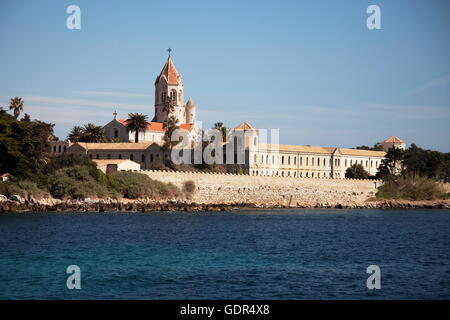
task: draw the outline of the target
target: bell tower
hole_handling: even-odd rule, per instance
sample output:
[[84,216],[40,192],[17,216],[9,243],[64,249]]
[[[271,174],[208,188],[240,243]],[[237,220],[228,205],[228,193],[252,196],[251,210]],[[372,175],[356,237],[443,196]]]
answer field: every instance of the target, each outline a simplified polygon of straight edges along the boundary
[[155,87],[155,115],[152,121],[159,122],[165,122],[169,117],[166,106],[166,97],[170,97],[172,104],[174,107],[171,115],[175,116],[178,120],[178,124],[186,123],[186,114],[184,104],[184,97],[183,80],[181,76],[177,71],[173,63],[170,53],[173,50],[168,49],[169,54],[168,58],[161,72],[154,83]]

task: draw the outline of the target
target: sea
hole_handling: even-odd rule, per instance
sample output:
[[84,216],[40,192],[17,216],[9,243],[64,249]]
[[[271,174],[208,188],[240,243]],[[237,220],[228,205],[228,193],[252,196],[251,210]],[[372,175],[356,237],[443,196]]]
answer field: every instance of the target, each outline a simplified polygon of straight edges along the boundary
[[450,299],[450,210],[300,209],[275,209],[271,210],[240,210],[224,212],[78,213],[17,213],[0,215],[0,299],[295,299]]

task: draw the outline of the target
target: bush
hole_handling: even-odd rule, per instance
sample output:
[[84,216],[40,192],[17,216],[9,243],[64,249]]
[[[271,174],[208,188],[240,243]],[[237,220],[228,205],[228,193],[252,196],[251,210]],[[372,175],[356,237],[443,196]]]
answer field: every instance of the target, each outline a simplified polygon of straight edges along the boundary
[[39,188],[36,183],[26,180],[15,182],[4,182],[0,183],[0,194],[3,194],[7,196],[18,195],[24,198],[28,198],[32,196],[37,199],[41,199],[49,196],[48,192]]
[[188,181],[183,182],[182,192],[183,190],[183,192],[191,194],[195,192],[196,187],[194,181],[190,180]]
[[113,174],[109,177],[109,189],[114,192],[121,194],[126,198],[133,199],[145,197],[157,198],[177,197],[181,195],[181,191],[174,185],[170,183],[168,184],[154,180],[143,174],[142,173],[120,171]]
[[68,197],[73,198],[102,197],[109,193],[105,186],[100,184],[92,177],[90,168],[86,166],[76,165],[75,166],[58,169],[53,174],[50,180],[50,191],[52,195],[57,198],[64,198]]
[[426,200],[445,199],[446,195],[441,185],[435,180],[423,177],[415,177],[417,178],[403,177],[394,177],[386,180],[384,184],[378,188],[377,198],[384,199],[398,199],[421,200]]
[[350,179],[367,179],[369,176],[369,174],[364,168],[361,164],[353,164],[351,167],[347,168],[346,172],[345,173],[345,178]]

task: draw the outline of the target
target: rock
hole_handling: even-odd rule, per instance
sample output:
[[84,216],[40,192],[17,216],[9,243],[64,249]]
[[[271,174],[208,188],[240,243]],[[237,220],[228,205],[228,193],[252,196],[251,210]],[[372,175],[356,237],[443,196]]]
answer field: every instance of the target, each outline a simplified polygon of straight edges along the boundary
[[25,199],[23,198],[19,195],[11,195],[10,198],[12,200],[18,202],[22,204],[23,203],[25,203]]
[[0,202],[4,202],[9,200],[8,199],[5,195],[0,194]]

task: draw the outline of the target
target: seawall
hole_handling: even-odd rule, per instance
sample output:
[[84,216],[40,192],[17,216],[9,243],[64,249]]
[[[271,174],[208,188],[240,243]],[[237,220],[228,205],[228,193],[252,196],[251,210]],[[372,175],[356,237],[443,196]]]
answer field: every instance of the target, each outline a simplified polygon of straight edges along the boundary
[[308,207],[320,205],[325,206],[335,206],[341,204],[345,206],[361,205],[368,199],[375,196],[376,188],[383,183],[378,180],[312,178],[277,177],[256,176],[233,174],[225,174],[194,172],[182,172],[139,170],[143,173],[156,180],[172,183],[180,187],[186,181],[194,181],[196,188],[192,201],[205,204],[212,203],[247,203],[264,206],[301,206]]

